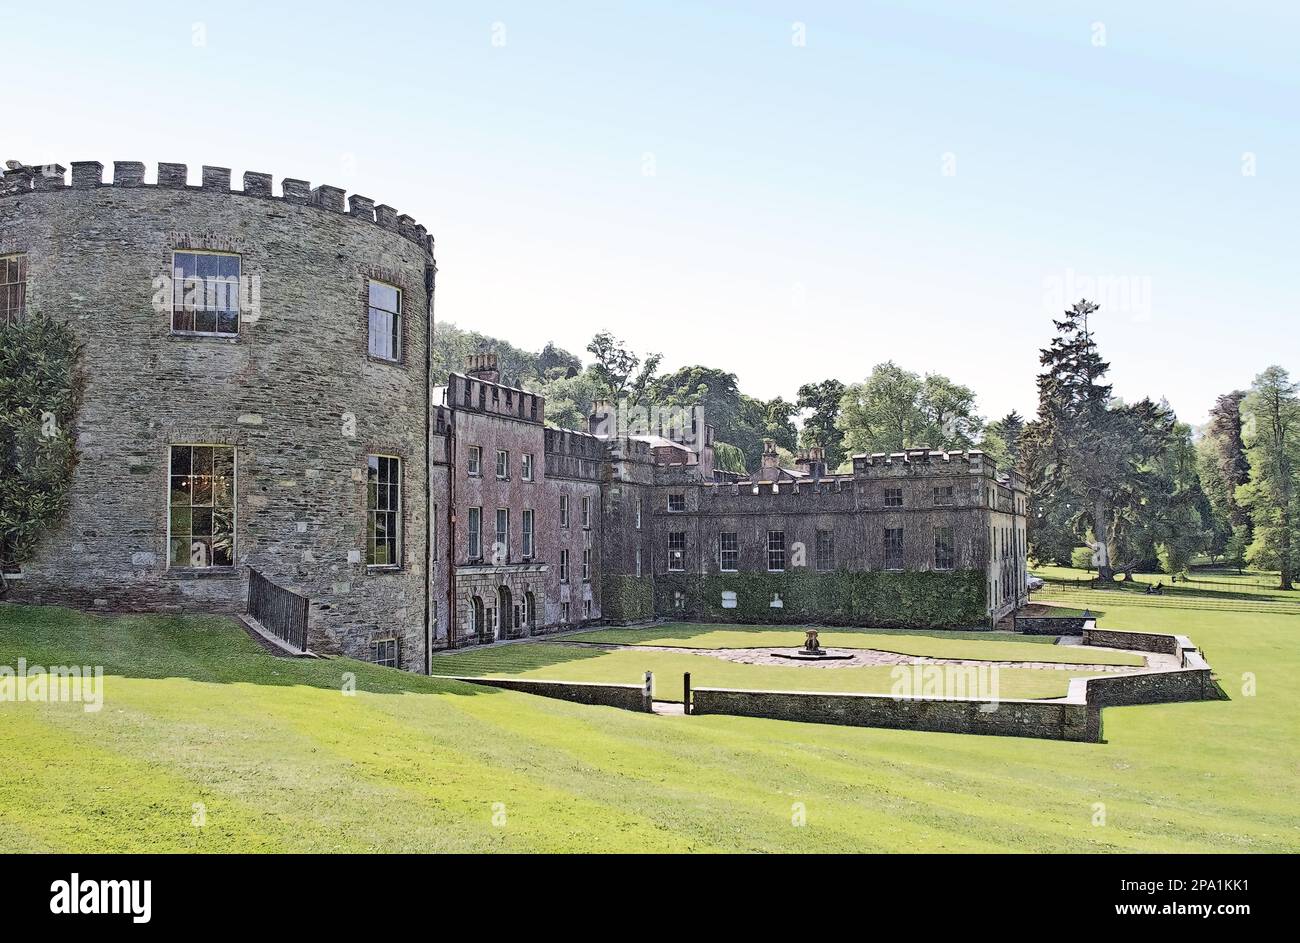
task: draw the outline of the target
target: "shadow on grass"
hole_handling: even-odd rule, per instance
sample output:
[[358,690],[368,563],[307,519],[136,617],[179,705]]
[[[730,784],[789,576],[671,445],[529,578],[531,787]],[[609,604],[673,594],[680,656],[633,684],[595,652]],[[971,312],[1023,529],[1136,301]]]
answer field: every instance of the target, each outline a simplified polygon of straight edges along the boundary
[[469,677],[502,674],[512,675],[549,667],[562,663],[600,657],[608,653],[607,649],[547,642],[522,642],[492,647],[460,650],[450,653],[436,655],[433,660],[432,670],[436,676],[457,677]]
[[233,617],[217,615],[166,616],[145,614],[99,615],[64,608],[0,604],[0,664],[16,669],[21,657],[29,667],[73,666],[102,667],[105,675],[141,679],[184,679],[203,683],[302,686],[338,691],[344,687],[346,673],[355,676],[355,690],[371,693],[422,693],[497,694],[496,690],[374,665],[349,658],[316,659],[275,657],[259,646]]

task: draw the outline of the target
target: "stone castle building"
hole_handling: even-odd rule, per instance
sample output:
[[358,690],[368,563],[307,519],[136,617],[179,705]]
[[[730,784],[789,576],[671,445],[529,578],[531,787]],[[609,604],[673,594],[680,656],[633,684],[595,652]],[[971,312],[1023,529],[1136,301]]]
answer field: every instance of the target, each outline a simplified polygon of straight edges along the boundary
[[76,432],[80,458],[65,519],[9,577],[10,598],[115,610],[238,611],[247,597],[250,570],[310,599],[309,647],[425,672],[436,650],[596,623],[655,618],[953,626],[993,623],[1025,602],[1025,487],[1017,475],[1001,475],[983,455],[915,449],[892,455],[854,455],[851,473],[831,474],[816,448],[801,454],[796,469],[780,469],[773,447],[751,477],[714,470],[712,430],[698,414],[669,427],[631,424],[609,404],[597,404],[584,431],[546,427],[544,396],[501,383],[494,355],[485,352],[435,386],[431,355],[436,267],[431,236],[409,216],[338,188],[285,178],[277,197],[268,174],[246,173],[237,191],[226,168],[204,167],[196,187],[182,164],[159,164],[155,184],[145,184],[143,164],[118,161],[108,184],[101,163],[58,166],[10,168],[0,189],[0,322],[37,310],[68,322],[82,343],[86,389]]

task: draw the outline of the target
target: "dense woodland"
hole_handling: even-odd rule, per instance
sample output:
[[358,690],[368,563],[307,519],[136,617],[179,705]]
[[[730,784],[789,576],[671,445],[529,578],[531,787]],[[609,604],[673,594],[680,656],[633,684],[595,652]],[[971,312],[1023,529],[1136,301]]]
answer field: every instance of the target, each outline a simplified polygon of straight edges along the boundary
[[524,351],[506,342],[442,322],[435,333],[435,373],[461,368],[467,354],[495,350],[504,381],[545,394],[548,424],[579,429],[594,400],[611,400],[649,407],[700,405],[716,432],[718,465],[739,472],[757,467],[765,439],[773,439],[788,462],[799,447],[823,446],[831,468],[844,468],[853,453],[896,451],[909,446],[984,450],[1004,469],[1019,468],[1031,488],[1030,557],[1038,562],[1092,567],[1105,577],[1137,570],[1183,573],[1194,559],[1279,571],[1283,589],[1294,579],[1300,467],[1300,392],[1284,368],[1271,365],[1242,388],[1220,394],[1207,424],[1198,430],[1179,420],[1167,402],[1118,400],[1105,380],[1109,369],[1087,324],[1098,305],[1082,299],[1051,324],[1055,332],[1039,357],[1037,416],[1027,418],[1014,411],[991,421],[978,414],[975,391],[941,374],[918,374],[890,361],[878,364],[859,383],[830,378],[803,383],[794,400],[754,398],[741,390],[734,373],[700,364],[661,373],[661,355],[635,353],[606,331],[596,334],[581,356],[549,344],[539,352]]

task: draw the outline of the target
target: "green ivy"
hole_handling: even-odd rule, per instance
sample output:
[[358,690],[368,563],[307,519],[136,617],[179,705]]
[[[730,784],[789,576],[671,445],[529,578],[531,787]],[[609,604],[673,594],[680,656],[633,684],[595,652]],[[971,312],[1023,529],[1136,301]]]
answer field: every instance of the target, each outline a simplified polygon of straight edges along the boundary
[[71,330],[62,322],[32,312],[23,319],[0,326],[0,550],[12,564],[29,559],[40,536],[55,525],[66,512],[67,496],[77,459],[73,431],[84,383],[78,367],[81,350]]
[[654,601],[651,578],[647,577],[639,577],[628,575],[610,575],[605,578],[602,587],[602,616],[612,622],[634,622],[650,620],[654,617]]
[[[983,571],[968,570],[949,573],[923,572],[849,571],[814,572],[803,568],[779,573],[753,572],[704,575],[666,574],[656,580],[656,608],[659,616],[728,622],[794,624],[812,623],[908,627],[957,627],[981,625],[987,622],[986,586]],[[722,608],[722,592],[736,592],[736,608]],[[780,594],[783,605],[778,609],[771,606],[774,594]]]

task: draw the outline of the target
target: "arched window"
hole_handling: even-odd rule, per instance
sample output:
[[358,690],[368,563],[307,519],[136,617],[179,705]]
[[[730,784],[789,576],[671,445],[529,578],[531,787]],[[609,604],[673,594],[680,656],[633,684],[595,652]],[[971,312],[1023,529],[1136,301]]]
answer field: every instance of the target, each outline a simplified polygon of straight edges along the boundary
[[527,632],[532,633],[536,628],[537,623],[536,604],[536,600],[533,592],[525,592],[523,600],[523,626]]
[[481,642],[486,631],[483,600],[479,596],[474,595],[471,601],[470,617],[471,621],[470,632],[472,636]]

